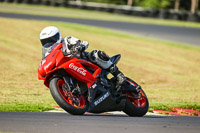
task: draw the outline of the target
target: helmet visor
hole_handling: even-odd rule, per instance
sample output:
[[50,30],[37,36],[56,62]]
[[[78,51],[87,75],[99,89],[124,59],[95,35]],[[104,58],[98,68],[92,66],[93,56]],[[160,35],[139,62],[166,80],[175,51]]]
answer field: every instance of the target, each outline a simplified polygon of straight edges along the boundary
[[56,43],[60,38],[60,33],[58,33],[53,36],[48,38],[42,39],[40,40],[42,44],[42,46],[43,46],[48,43]]

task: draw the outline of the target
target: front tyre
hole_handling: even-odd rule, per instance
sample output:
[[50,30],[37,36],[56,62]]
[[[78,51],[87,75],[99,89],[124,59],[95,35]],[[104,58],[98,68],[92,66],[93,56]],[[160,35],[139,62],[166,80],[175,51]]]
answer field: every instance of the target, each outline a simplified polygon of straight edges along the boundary
[[65,83],[63,79],[59,78],[54,78],[52,79],[51,79],[49,87],[50,89],[50,91],[54,99],[61,108],[62,108],[69,113],[73,115],[82,115],[86,112],[88,108],[88,104],[84,97],[85,96],[83,96],[79,94],[72,94],[72,92],[70,90],[69,85]]
[[[125,106],[125,109],[123,110],[127,115],[131,116],[135,116],[139,117],[143,116],[147,113],[149,106],[149,104],[148,99],[146,95],[142,89],[141,86],[138,90],[138,94],[136,94],[130,91],[123,91],[123,94],[125,94],[127,98]],[[136,83],[130,79],[127,80],[136,86],[138,86],[137,83]]]

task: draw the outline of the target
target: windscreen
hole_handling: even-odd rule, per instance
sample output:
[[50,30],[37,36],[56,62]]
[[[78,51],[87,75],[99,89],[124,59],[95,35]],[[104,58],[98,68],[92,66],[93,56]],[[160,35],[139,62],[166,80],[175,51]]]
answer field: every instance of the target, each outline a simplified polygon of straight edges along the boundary
[[42,59],[46,58],[50,53],[59,43],[48,43],[44,45],[42,49],[42,56],[43,58]]

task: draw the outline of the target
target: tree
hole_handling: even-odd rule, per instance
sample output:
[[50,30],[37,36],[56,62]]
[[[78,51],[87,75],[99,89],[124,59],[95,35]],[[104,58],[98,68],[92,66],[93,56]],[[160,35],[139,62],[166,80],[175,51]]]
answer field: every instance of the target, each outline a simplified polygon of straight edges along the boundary
[[199,7],[199,0],[196,0],[196,9],[200,8]]
[[196,13],[196,12],[198,8],[199,0],[191,0],[191,10],[190,10],[192,14]]
[[132,6],[133,4],[133,0],[128,0],[127,3],[127,5]]
[[175,11],[179,11],[180,1],[181,0],[175,0],[175,4],[174,9]]

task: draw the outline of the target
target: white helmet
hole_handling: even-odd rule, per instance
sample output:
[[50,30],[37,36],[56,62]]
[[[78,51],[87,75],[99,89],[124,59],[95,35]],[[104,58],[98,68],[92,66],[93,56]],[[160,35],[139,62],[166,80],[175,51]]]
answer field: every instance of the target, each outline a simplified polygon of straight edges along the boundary
[[59,42],[57,43],[61,42],[61,36],[60,31],[57,27],[53,26],[50,26],[46,27],[41,31],[40,36],[40,40],[42,44],[43,47],[46,43],[51,43],[53,44],[57,42]]

